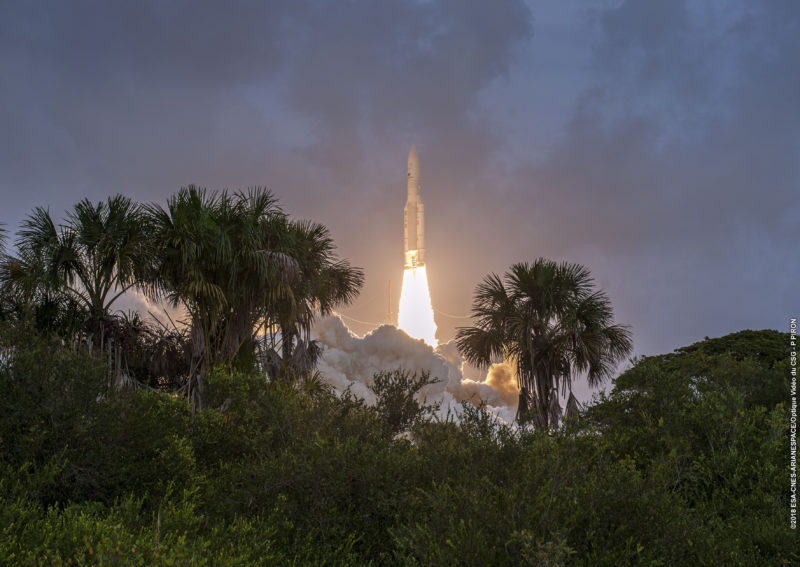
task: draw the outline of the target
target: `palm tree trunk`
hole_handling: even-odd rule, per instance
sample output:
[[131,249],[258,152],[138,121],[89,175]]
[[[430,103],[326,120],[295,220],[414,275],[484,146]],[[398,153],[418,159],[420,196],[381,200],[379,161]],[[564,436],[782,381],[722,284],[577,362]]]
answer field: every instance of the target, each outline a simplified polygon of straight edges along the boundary
[[[293,347],[293,341],[294,339],[292,331],[282,325],[281,328],[281,355],[283,368],[288,369],[291,362]],[[288,373],[285,374],[288,378]]]
[[205,380],[205,376],[208,371],[208,341],[202,325],[199,318],[194,318],[191,331],[192,335],[192,361],[187,392],[193,411],[200,411],[204,408]]
[[550,424],[549,419],[549,411],[551,392],[547,382],[544,376],[541,376],[542,373],[537,373],[536,381],[537,397],[536,417],[539,427],[546,432]]

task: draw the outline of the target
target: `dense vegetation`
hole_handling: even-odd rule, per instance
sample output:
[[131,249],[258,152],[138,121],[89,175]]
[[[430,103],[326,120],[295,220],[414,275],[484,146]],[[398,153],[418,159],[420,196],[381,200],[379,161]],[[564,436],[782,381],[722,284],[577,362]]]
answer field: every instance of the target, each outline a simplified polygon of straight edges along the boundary
[[[486,410],[466,404],[459,419],[442,420],[413,394],[438,377],[391,368],[376,375],[374,407],[348,394],[336,395],[312,372],[315,347],[306,333],[316,315],[353,298],[361,283],[361,272],[338,260],[324,226],[288,220],[264,191],[226,196],[189,188],[171,199],[166,210],[122,201],[77,206],[66,227],[57,230],[45,210],[35,210],[0,272],[0,565],[114,564],[119,565],[782,565],[800,562],[795,536],[788,526],[786,451],[788,444],[788,337],[775,331],[745,331],[695,344],[666,355],[640,358],[618,377],[611,392],[565,420],[527,428],[498,424]],[[539,318],[531,333],[548,332],[551,339],[571,323],[573,331],[550,343],[552,368],[530,373],[532,391],[543,380],[542,392],[571,378],[565,365],[592,364],[578,352],[562,347],[573,339],[584,338],[599,375],[616,352],[602,349],[609,327],[624,351],[626,334],[612,325],[605,296],[586,291],[584,309],[558,311],[566,325],[556,327],[537,294],[513,295],[506,315]],[[188,328],[155,325],[110,312],[117,290],[131,285],[183,305],[189,314]],[[483,330],[498,333],[501,349],[519,338],[501,324]],[[110,222],[112,208],[138,215],[135,223]],[[543,261],[517,268],[532,274],[536,265],[553,274],[558,265]],[[574,316],[587,311],[596,325],[575,325]],[[138,246],[150,247],[135,259]]]
[[[163,565],[201,564],[616,565],[779,565],[799,561],[795,539],[788,527],[784,461],[787,433],[785,336],[773,331],[745,332],[704,342],[667,356],[642,358],[619,378],[613,391],[563,428],[548,434],[499,426],[486,412],[467,406],[460,423],[433,421],[404,394],[420,381],[403,372],[387,373],[381,382],[381,403],[374,409],[351,397],[337,397],[313,380],[294,384],[257,376],[216,372],[208,377],[207,410],[193,414],[185,399],[143,388],[129,391],[109,387],[107,362],[82,350],[73,351],[20,323],[3,325],[4,356],[0,370],[0,557],[6,565],[110,564]],[[411,434],[394,435],[404,425]]]

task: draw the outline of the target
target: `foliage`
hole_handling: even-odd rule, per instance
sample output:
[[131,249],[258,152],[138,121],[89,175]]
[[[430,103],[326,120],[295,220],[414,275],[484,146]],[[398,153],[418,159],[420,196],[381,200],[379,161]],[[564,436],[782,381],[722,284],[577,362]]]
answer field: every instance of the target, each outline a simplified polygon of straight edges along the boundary
[[191,317],[194,374],[191,379],[192,398],[198,408],[203,406],[205,376],[215,367],[242,368],[242,359],[255,360],[255,351],[262,340],[255,336],[258,328],[274,339],[276,326],[280,331],[284,366],[290,366],[291,375],[305,375],[314,367],[316,349],[307,341],[298,341],[301,332],[308,333],[316,310],[326,314],[336,305],[353,301],[361,286],[364,277],[360,270],[335,259],[333,243],[326,228],[316,223],[290,222],[278,207],[272,193],[259,188],[233,194],[212,192],[190,185],[168,200],[167,209],[152,204],[147,210],[152,228],[151,236],[155,249],[155,260],[150,283],[152,294],[184,306]]
[[[318,223],[288,220],[270,191],[258,188],[232,194],[188,186],[169,198],[166,208],[154,204],[142,206],[119,194],[95,204],[85,199],[68,211],[64,224],[58,226],[47,208],[35,207],[17,235],[15,256],[4,254],[5,229],[0,226],[0,319],[33,320],[40,334],[56,333],[64,342],[108,353],[118,387],[142,383],[154,387],[186,391],[195,408],[202,408],[206,376],[216,366],[247,372],[257,368],[290,380],[308,378],[313,372],[321,348],[308,336],[315,317],[354,300],[363,284],[363,271],[336,257],[334,244],[327,228]],[[133,286],[148,293],[151,299],[165,299],[186,309],[189,316],[188,330],[145,322],[138,316],[110,312],[116,300]]]
[[57,227],[48,210],[37,206],[24,222],[17,239],[18,257],[5,257],[0,264],[0,283],[12,293],[26,302],[41,305],[75,304],[86,313],[85,329],[90,333],[91,340],[103,351],[105,319],[112,304],[124,293],[144,277],[151,256],[147,238],[146,220],[141,206],[120,194],[95,204],[86,199],[78,203],[68,212],[65,225]]
[[128,312],[115,315],[107,318],[107,336],[114,346],[119,355],[117,376],[123,375],[125,381],[167,391],[177,391],[181,389],[184,377],[190,374],[192,348],[189,331],[186,326],[177,327],[168,317],[171,327],[156,319],[144,319],[136,312]]
[[195,403],[201,408],[205,374],[219,364],[230,364],[247,338],[251,336],[258,317],[258,308],[263,302],[270,285],[287,278],[297,268],[291,259],[273,255],[276,240],[280,235],[276,228],[284,219],[271,192],[255,189],[246,194],[213,193],[191,185],[170,198],[166,209],[152,204],[147,208],[152,227],[151,236],[155,250],[153,270],[149,282],[152,295],[168,299],[174,306],[183,305],[191,317],[193,351],[193,366],[200,371],[191,377]]
[[[784,334],[757,333],[752,344],[758,353],[777,346],[773,360],[761,360],[740,342],[735,356],[726,351],[708,354],[714,342],[668,355],[637,360],[618,380],[614,388],[564,428],[546,434],[500,423],[483,407],[464,406],[457,421],[425,418],[425,407],[414,395],[429,378],[400,370],[382,373],[375,392],[387,402],[374,408],[351,396],[339,397],[325,387],[217,370],[208,374],[207,410],[193,415],[183,399],[147,390],[119,391],[108,387],[106,361],[41,337],[31,323],[3,322],[0,394],[0,563],[12,565],[87,563],[151,564],[516,565],[786,565],[799,560],[786,517],[784,454],[787,424],[785,398],[765,406],[763,392],[749,387],[759,381],[769,393],[785,377],[785,360],[777,354],[786,342]],[[413,423],[413,440],[391,435],[398,423]],[[400,411],[413,399],[415,411]]]
[[786,483],[785,469],[781,466],[787,445],[789,352],[788,334],[768,331],[744,331],[681,348],[670,354],[642,358],[618,378],[610,396],[602,396],[585,414],[585,426],[600,432],[616,456],[628,458],[641,473],[657,481],[700,517],[708,518],[716,538],[728,537],[736,555],[741,556],[767,549],[789,555],[787,521],[783,514],[789,502],[781,487]]
[[[57,340],[42,337],[27,325],[19,324],[4,329],[0,336],[4,356],[0,365],[0,452],[3,464],[22,477],[30,477],[40,502],[47,505],[73,500],[91,499],[108,503],[137,486],[137,494],[157,494],[165,489],[164,478],[183,483],[192,477],[195,469],[192,448],[178,431],[187,426],[188,408],[181,400],[170,396],[163,397],[144,389],[132,392],[116,392],[111,388],[106,361],[85,351],[61,348]],[[45,480],[36,481],[41,471],[46,471]]]
[[369,387],[375,395],[377,400],[375,406],[377,413],[381,416],[386,434],[392,436],[415,427],[431,419],[440,408],[440,403],[427,403],[427,399],[419,400],[420,393],[426,387],[440,382],[439,378],[431,378],[429,371],[424,371],[419,375],[400,369],[392,371],[383,371],[375,374],[373,385]]
[[[276,326],[279,330],[279,336],[283,369],[300,376],[307,375],[316,363],[317,352],[310,338],[310,332],[316,315],[329,315],[335,307],[347,305],[356,299],[364,281],[363,271],[350,265],[348,261],[338,259],[335,253],[335,246],[327,228],[321,224],[307,221],[291,221],[285,225],[286,251],[297,264],[300,276],[287,280],[281,289],[282,293],[274,293],[269,296],[264,319],[265,328]],[[271,338],[275,338],[276,334],[272,333]]]
[[571,385],[573,380],[584,373],[590,386],[596,386],[611,377],[617,363],[632,350],[631,335],[626,327],[613,324],[610,301],[604,293],[593,289],[593,280],[588,270],[577,264],[557,263],[541,258],[532,263],[513,264],[502,281],[496,274],[489,275],[477,286],[472,310],[477,326],[460,328],[456,338],[459,351],[468,362],[485,368],[497,359],[513,360],[516,364],[520,390],[518,417],[520,423],[531,421],[541,430],[557,425],[563,411],[557,399],[568,391],[572,400]]

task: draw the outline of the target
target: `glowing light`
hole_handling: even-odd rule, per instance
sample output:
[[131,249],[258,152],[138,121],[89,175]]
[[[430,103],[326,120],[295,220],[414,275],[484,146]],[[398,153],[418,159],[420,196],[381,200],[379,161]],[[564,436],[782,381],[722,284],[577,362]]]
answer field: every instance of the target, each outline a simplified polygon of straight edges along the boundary
[[424,266],[415,268],[405,268],[398,313],[398,327],[404,331],[410,336],[419,339],[423,339],[428,345],[436,347],[438,343],[435,336],[437,330],[427,281],[426,268]]

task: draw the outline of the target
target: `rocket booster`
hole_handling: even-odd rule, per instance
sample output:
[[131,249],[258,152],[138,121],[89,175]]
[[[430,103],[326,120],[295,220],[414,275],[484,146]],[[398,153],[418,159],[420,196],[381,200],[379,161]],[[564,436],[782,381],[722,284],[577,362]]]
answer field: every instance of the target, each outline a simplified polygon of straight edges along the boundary
[[407,184],[408,194],[404,212],[404,236],[405,268],[412,268],[424,266],[424,209],[421,197],[419,158],[415,145],[411,146],[408,157],[408,167]]

